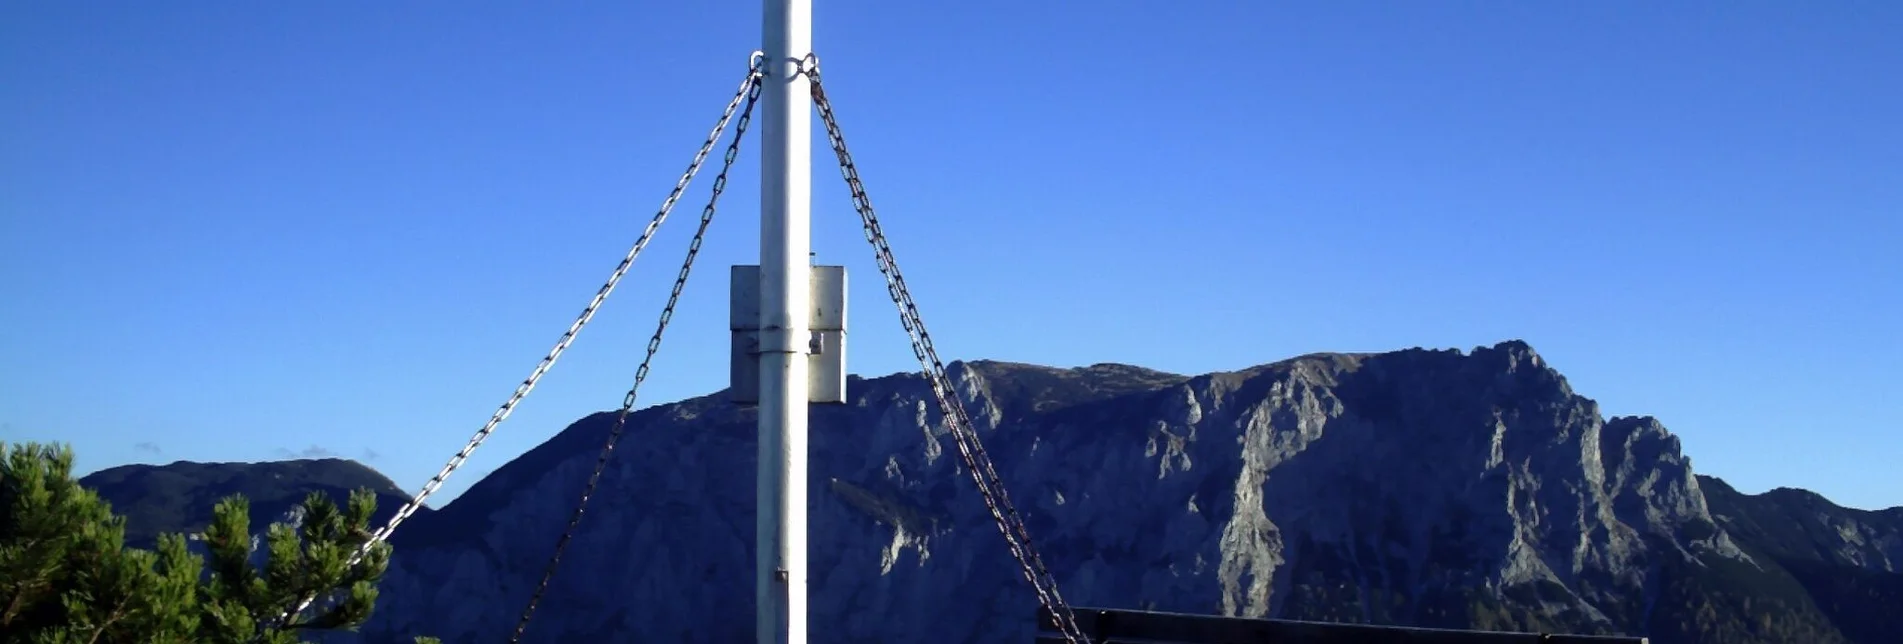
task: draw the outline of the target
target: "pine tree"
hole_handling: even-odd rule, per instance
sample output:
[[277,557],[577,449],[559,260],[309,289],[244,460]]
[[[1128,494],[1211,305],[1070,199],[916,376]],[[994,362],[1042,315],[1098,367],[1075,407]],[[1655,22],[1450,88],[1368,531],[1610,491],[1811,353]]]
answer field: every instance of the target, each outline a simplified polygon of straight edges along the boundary
[[[306,497],[296,526],[279,523],[268,528],[262,565],[254,565],[248,501],[237,494],[218,503],[204,537],[210,561],[191,552],[183,535],[161,535],[155,552],[124,546],[125,518],[114,515],[108,504],[72,478],[73,451],[66,446],[0,444],[0,634],[0,643],[184,644],[189,642],[287,644],[297,642],[302,631],[353,630],[369,618],[377,595],[375,586],[388,566],[390,549],[380,542],[356,565],[347,565],[351,555],[370,539],[368,524],[375,511],[375,496],[367,489],[353,493],[342,510],[320,492]],[[317,597],[310,608],[280,622],[283,612],[308,595]]]

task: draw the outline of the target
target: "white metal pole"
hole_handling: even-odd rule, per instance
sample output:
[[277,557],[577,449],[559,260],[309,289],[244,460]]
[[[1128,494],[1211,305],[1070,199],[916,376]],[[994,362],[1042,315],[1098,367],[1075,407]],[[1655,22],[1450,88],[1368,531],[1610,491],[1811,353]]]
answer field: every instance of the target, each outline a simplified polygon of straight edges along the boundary
[[768,66],[762,94],[762,198],[760,280],[760,375],[757,501],[756,633],[759,644],[805,644],[807,631],[807,430],[810,291],[809,275],[811,102],[809,80],[799,73],[801,62],[811,51],[811,0],[764,0],[763,50]]

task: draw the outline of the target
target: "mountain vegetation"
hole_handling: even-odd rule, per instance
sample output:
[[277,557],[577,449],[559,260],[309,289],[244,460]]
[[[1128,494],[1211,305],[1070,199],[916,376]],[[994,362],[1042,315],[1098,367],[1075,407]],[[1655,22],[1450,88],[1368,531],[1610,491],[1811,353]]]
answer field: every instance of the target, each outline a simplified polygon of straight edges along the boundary
[[[126,546],[127,519],[113,513],[110,504],[72,478],[72,449],[62,446],[0,443],[0,634],[0,642],[45,644],[92,643],[160,644],[261,642],[267,644],[297,643],[303,633],[356,628],[369,618],[377,597],[376,583],[388,566],[389,547],[376,546],[355,566],[346,559],[369,539],[367,528],[377,500],[367,488],[351,495],[341,509],[321,492],[310,492],[299,507],[297,525],[277,523],[267,529],[263,554],[250,531],[250,503],[236,493],[217,502],[201,536],[208,558],[192,551],[185,534],[157,533],[155,551]],[[312,607],[283,619],[297,601],[314,596]],[[148,508],[137,513],[146,523],[161,515]],[[185,496],[203,495],[203,487],[186,486]],[[156,519],[169,525],[179,518]]]
[[[182,461],[163,466],[129,465],[109,468],[84,476],[78,483],[112,502],[119,513],[127,518],[127,544],[151,549],[161,533],[199,533],[212,523],[214,505],[233,494],[242,494],[248,501],[251,523],[262,526],[279,519],[303,504],[311,493],[320,493],[331,499],[344,499],[359,490],[369,490],[374,496],[376,511],[370,521],[381,526],[410,496],[377,471],[354,461],[336,458],[277,461],[267,468],[247,463],[198,463]],[[428,507],[418,509],[419,514],[429,513]]]

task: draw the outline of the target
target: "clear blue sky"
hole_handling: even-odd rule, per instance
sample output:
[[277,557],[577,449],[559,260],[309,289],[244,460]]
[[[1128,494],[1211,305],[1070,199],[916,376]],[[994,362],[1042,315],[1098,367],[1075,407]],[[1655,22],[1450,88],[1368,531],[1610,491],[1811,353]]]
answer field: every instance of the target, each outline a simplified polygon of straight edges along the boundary
[[[1495,3],[1206,2],[928,3],[819,0],[815,41],[848,134],[930,324],[947,356],[1069,365],[1124,361],[1188,374],[1243,367],[1307,352],[1475,346],[1524,337],[1611,414],[1655,414],[1681,436],[1698,469],[1753,491],[1801,485],[1858,508],[1901,505],[1903,257],[1903,5],[1889,2]],[[72,441],[86,470],[135,461],[262,460],[309,452],[365,459],[413,491],[479,427],[574,317],[659,203],[728,96],[759,38],[758,2],[647,3],[5,3],[0,20],[0,439]],[[712,178],[708,173],[573,350],[448,488],[451,494],[585,414],[619,404]],[[757,148],[749,148],[643,400],[655,404],[718,390],[726,381],[726,265],[752,262],[757,250]],[[878,376],[914,366],[830,159],[815,145],[815,250],[854,271],[852,370]]]

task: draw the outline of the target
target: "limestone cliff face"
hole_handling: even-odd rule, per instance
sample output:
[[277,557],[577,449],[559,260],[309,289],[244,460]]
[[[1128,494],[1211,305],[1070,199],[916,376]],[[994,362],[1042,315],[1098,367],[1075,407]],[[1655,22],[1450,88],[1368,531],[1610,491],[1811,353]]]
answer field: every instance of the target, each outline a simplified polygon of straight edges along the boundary
[[1776,568],[1777,575],[1801,591],[1848,641],[1878,643],[1903,641],[1903,586],[1903,507],[1874,512],[1843,508],[1814,493],[1800,489],[1780,488],[1756,495],[1743,495],[1719,479],[1700,477],[1716,521],[1759,559]]
[[1884,573],[1903,573],[1903,507],[1879,511],[1864,511],[1840,507],[1815,493],[1800,489],[1780,488],[1758,495],[1743,495],[1720,480],[1705,478],[1704,482],[1714,503],[1722,503],[1725,511],[1716,518],[1728,531],[1747,536],[1769,554],[1783,559],[1805,560]]
[[[1473,623],[1475,599],[1513,615],[1507,625],[1643,632],[1662,566],[1717,559],[1753,565],[1715,522],[1677,439],[1651,418],[1606,419],[1524,343],[1511,342],[1470,352],[1414,350],[1374,355],[1315,355],[1237,372],[1185,377],[1113,365],[1067,370],[988,362],[953,365],[959,392],[1067,599],[1080,605],[1456,626]],[[812,641],[1028,641],[1036,604],[969,482],[921,377],[894,376],[850,382],[850,405],[816,408],[811,418],[810,551]],[[637,412],[528,636],[532,641],[744,641],[751,633],[755,415],[715,395]],[[583,483],[611,417],[593,415],[486,479],[453,504],[398,531],[396,558],[368,637],[426,632],[453,641],[488,641],[507,634],[539,575]]]

